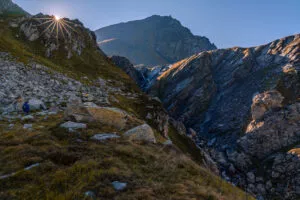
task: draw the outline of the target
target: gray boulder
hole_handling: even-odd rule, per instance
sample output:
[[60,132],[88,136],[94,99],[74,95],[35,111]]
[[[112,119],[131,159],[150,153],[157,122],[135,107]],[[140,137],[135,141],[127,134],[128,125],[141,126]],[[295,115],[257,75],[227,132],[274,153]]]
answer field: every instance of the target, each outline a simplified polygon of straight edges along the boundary
[[115,190],[120,191],[124,190],[127,186],[127,183],[117,181],[113,181],[115,182],[112,182],[112,184]]
[[78,123],[69,121],[67,122],[66,122],[60,125],[61,128],[72,129],[86,129],[87,127],[87,125],[83,123]]
[[284,98],[278,91],[274,90],[270,91],[269,91],[256,95],[253,99],[253,103],[251,107],[252,116],[253,120],[258,120],[262,118],[264,116],[265,112],[271,109],[283,107],[282,106],[281,104]]
[[31,124],[24,124],[23,127],[25,129],[30,129],[34,126]]
[[135,141],[143,141],[156,143],[156,141],[153,130],[152,129],[148,124],[145,124],[141,125],[132,129],[131,129],[124,133],[124,136],[130,140]]
[[40,100],[36,99],[31,99],[28,101],[29,107],[30,105],[30,110],[34,111],[35,110],[45,110],[46,108],[45,104]]
[[103,141],[111,139],[116,139],[121,137],[115,134],[101,133],[103,134],[97,134],[91,137],[92,140],[101,141]]

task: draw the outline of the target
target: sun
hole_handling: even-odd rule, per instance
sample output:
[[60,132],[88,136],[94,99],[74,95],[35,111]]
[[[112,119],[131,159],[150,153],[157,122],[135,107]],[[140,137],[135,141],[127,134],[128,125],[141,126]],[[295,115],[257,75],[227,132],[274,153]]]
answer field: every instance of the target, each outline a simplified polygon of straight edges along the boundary
[[61,16],[55,15],[54,18],[56,21],[60,21],[61,18],[59,17]]
[[65,37],[70,37],[70,36],[73,32],[77,32],[75,25],[73,22],[63,17],[61,17],[58,15],[51,15],[53,16],[49,16],[40,18],[34,18],[40,22],[40,24],[36,26],[43,26],[44,30],[42,33],[43,34],[47,32],[50,32],[51,35],[54,32],[56,32],[56,38],[58,43],[59,36],[62,36],[65,40]]

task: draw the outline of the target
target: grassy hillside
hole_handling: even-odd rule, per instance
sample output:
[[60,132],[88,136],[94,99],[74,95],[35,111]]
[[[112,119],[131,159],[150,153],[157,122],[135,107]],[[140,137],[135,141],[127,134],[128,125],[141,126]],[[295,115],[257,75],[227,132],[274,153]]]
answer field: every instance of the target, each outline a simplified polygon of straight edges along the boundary
[[[93,191],[99,199],[211,199],[247,199],[245,193],[216,177],[200,166],[175,148],[157,144],[132,143],[120,140],[114,140],[103,143],[94,142],[88,139],[92,134],[112,130],[108,127],[93,126],[79,135],[69,133],[56,127],[62,120],[62,112],[45,120],[41,117],[35,119],[34,126],[34,131],[24,131],[21,121],[16,121],[13,131],[7,129],[9,122],[5,121],[0,121],[0,174],[8,174],[16,172],[14,176],[0,181],[0,199],[87,199],[84,194],[88,191]],[[121,192],[114,191],[111,181],[121,181],[129,183],[127,189]],[[41,164],[30,170],[23,169],[37,163]]]

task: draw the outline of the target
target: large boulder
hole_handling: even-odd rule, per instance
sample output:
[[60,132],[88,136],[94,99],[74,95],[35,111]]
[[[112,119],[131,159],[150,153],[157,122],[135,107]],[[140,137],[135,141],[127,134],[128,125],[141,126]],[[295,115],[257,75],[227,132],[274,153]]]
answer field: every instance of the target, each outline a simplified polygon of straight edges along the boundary
[[31,99],[28,101],[29,107],[30,105],[30,110],[32,111],[37,110],[41,110],[41,109],[45,110],[46,108],[45,104],[40,100],[38,99]]
[[253,102],[251,108],[252,116],[253,120],[260,120],[268,110],[282,107],[282,102],[284,99],[284,98],[279,92],[275,90],[271,90],[257,95],[253,98]]
[[156,141],[153,130],[152,129],[148,124],[145,124],[138,126],[132,129],[131,129],[124,133],[124,136],[130,140],[135,141],[143,141],[156,143]]
[[249,124],[247,128],[246,135],[240,138],[238,142],[244,151],[248,154],[253,156],[259,159],[262,159],[274,152],[281,150],[290,146],[291,145],[296,144],[300,142],[300,103],[294,103],[296,104],[289,105],[285,107],[279,111],[270,111],[268,115],[265,115],[263,121],[258,123],[253,121]]
[[126,112],[120,109],[112,107],[101,107],[94,104],[69,104],[66,109],[65,112],[65,119],[70,120],[74,120],[78,122],[98,122],[102,124],[108,125],[119,129],[124,129],[128,120],[130,117]]

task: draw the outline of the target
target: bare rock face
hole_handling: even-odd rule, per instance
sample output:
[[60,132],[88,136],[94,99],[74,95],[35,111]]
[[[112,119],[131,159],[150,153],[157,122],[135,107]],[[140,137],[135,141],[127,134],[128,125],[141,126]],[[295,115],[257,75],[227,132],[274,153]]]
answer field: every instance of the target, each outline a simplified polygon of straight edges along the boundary
[[169,16],[161,16],[155,15],[145,19],[112,25],[95,31],[99,45],[108,56],[116,55],[125,57],[132,61],[134,65],[143,64],[152,66],[171,63],[175,62],[199,52],[209,50],[216,49],[216,46],[210,42],[208,38],[200,36],[193,35],[188,28],[183,27],[179,21]]
[[265,112],[271,109],[278,108],[282,107],[282,104],[281,104],[284,98],[278,91],[267,91],[267,92],[260,94],[256,95],[253,99],[253,103],[251,107],[252,119],[254,120],[258,120],[262,118],[264,116]]
[[[176,63],[169,67],[159,76],[153,81],[148,89],[149,93],[160,98],[172,117],[185,123],[186,125],[203,134],[211,134],[230,133],[235,137],[233,133],[241,133],[249,121],[253,96],[257,94],[276,89],[281,95],[287,99],[296,99],[299,93],[297,87],[299,75],[299,52],[300,35],[294,35],[273,42],[269,44],[247,49],[242,48],[222,49],[205,52],[195,55]],[[266,111],[263,107],[253,106],[253,110],[257,109],[259,119],[259,112],[263,113]],[[265,94],[267,97],[258,97],[257,101],[267,101],[268,96],[277,94]],[[265,104],[272,103],[266,107],[280,106],[271,102]],[[279,96],[278,102],[285,101]],[[289,64],[288,73],[286,68]]]
[[[236,48],[215,50],[200,53],[168,66],[141,69],[147,80],[152,80],[144,87],[148,93],[160,98],[165,107],[173,118],[184,124],[187,128],[191,128],[197,132],[197,136],[193,137],[196,143],[205,150],[218,165],[222,177],[235,183],[260,198],[299,199],[298,189],[300,184],[297,179],[282,174],[290,174],[286,171],[278,173],[281,169],[293,164],[284,159],[276,165],[276,170],[272,169],[272,163],[279,152],[283,152],[300,143],[299,105],[300,93],[300,47],[300,34],[287,37],[277,40],[265,45],[251,48]],[[289,182],[292,190],[285,195],[284,183]],[[254,174],[255,180],[251,175],[251,180],[246,178],[249,172]],[[265,172],[266,176],[262,177],[261,172]]]
[[291,145],[295,144],[300,141],[300,103],[296,103],[286,107],[286,108],[279,111],[272,111],[267,114],[262,122],[258,123],[254,121],[250,123],[247,131],[245,136],[241,138],[239,143],[242,147],[248,154],[260,159],[264,158],[272,153],[273,153]]
[[145,124],[141,125],[132,129],[131,129],[124,133],[124,136],[130,140],[135,141],[143,141],[156,143],[156,141],[153,130],[152,129],[148,124]]

